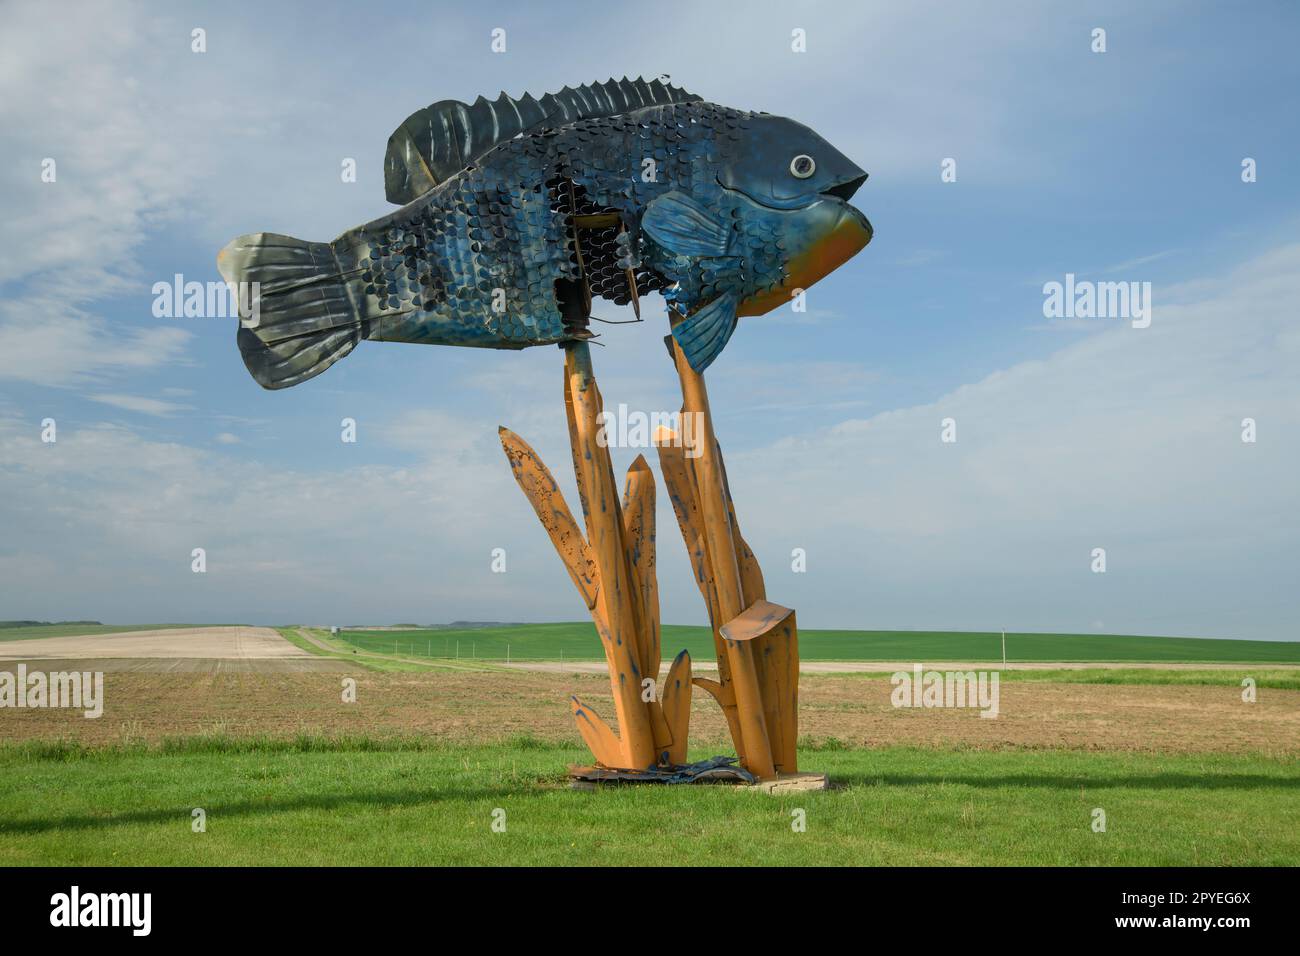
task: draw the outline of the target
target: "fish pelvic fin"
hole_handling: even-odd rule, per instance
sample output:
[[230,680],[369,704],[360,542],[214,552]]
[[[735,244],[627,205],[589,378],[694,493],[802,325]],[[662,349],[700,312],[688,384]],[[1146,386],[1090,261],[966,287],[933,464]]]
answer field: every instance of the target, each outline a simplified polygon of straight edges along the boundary
[[706,303],[693,314],[678,322],[672,329],[672,335],[679,345],[691,368],[701,374],[719,355],[729,340],[737,324],[737,297],[732,293],[727,293]]
[[283,389],[312,378],[352,351],[365,333],[363,323],[347,292],[341,269],[330,243],[309,242],[271,232],[240,236],[218,253],[218,268],[224,279],[238,290],[240,320],[237,341],[243,360],[253,378],[266,389]]

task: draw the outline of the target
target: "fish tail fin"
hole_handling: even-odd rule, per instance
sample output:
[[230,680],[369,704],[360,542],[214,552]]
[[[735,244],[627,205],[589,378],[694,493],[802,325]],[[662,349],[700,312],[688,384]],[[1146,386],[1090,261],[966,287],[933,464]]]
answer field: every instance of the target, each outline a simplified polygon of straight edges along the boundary
[[309,242],[272,232],[244,235],[230,242],[218,255],[218,268],[224,279],[237,290],[240,318],[237,343],[245,363],[253,378],[266,389],[284,389],[316,376],[349,353],[366,334],[365,326],[348,294],[342,271],[330,243]]

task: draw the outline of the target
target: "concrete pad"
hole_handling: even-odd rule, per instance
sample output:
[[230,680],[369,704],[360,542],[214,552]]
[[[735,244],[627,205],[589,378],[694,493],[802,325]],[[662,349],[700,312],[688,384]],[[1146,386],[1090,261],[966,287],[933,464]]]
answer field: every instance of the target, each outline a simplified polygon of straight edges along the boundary
[[791,774],[780,774],[774,779],[760,781],[743,788],[747,790],[777,795],[782,795],[798,792],[828,790],[829,782],[826,774],[811,772],[798,772]]

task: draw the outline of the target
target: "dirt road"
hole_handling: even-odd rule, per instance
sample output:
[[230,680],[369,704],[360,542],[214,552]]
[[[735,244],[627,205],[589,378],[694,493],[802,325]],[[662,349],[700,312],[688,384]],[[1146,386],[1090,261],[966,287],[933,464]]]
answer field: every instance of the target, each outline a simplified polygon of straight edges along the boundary
[[[36,661],[79,662],[99,670],[190,671],[251,670],[255,669],[284,670],[316,669],[323,659],[288,642],[274,629],[263,627],[227,626],[222,627],[183,628],[20,640],[0,643],[0,662]],[[100,666],[109,661],[115,662],[110,666]]]

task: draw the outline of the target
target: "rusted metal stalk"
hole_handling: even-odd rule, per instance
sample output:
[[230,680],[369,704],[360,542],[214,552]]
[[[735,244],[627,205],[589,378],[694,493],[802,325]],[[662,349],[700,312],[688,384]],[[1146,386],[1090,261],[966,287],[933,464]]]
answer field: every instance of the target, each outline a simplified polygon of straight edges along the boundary
[[598,440],[601,404],[591,365],[589,346],[584,342],[575,342],[565,347],[565,368],[572,419],[573,457],[583,495],[590,548],[600,582],[596,599],[602,613],[594,618],[607,656],[625,767],[644,768],[656,765],[655,745],[648,705],[641,698],[640,654],[634,600],[623,537],[624,526],[608,448]]
[[[694,427],[688,432],[684,421],[682,431],[695,442],[686,450],[697,484],[705,543],[714,581],[719,619],[714,626],[721,626],[746,610],[720,458],[714,432],[706,386],[702,375],[691,368],[675,340],[671,345],[683,397],[683,413],[690,416]],[[747,769],[760,778],[770,778],[776,775],[752,643],[724,638],[743,746],[743,758]]]

